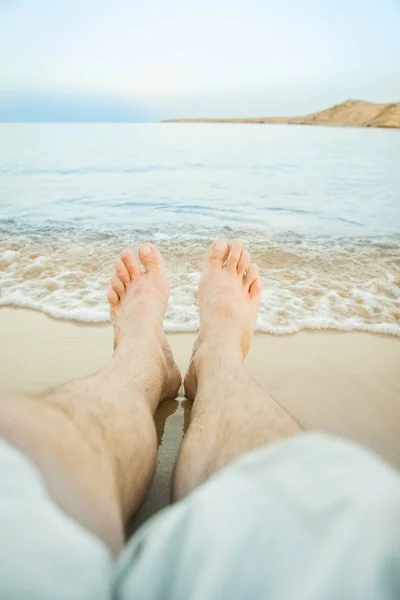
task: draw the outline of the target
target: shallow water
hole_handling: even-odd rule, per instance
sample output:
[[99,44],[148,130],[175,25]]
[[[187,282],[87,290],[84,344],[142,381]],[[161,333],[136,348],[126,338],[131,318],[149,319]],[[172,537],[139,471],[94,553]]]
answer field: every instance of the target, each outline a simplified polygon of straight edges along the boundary
[[258,329],[275,333],[289,333],[305,328],[355,329],[400,334],[400,132],[383,130],[256,125],[156,124],[0,124],[0,304],[35,308],[56,317],[97,323],[109,319],[105,293],[114,261],[122,247],[153,239],[162,249],[172,281],[172,294],[165,325],[171,331],[196,330],[198,319],[195,292],[206,246],[217,236],[242,238],[259,264],[264,285]]

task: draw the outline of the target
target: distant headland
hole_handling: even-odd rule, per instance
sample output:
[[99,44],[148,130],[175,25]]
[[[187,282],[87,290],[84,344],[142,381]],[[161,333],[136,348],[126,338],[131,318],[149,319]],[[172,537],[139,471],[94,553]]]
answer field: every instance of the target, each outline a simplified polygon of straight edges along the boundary
[[290,117],[264,117],[256,118],[220,119],[201,118],[183,119],[176,119],[167,122],[182,123],[243,123],[276,124],[313,125],[338,126],[369,127],[392,128],[400,128],[400,102],[394,103],[379,104],[371,102],[358,100],[348,100],[324,110],[304,116]]

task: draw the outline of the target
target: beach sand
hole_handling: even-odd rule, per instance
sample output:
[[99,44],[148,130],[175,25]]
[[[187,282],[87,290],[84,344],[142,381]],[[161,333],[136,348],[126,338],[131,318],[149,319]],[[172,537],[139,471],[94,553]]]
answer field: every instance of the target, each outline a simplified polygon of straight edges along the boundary
[[[400,469],[400,338],[355,332],[346,333],[324,332],[304,332],[289,336],[256,335],[246,363],[252,376],[307,429],[315,429],[352,439],[368,447]],[[39,312],[2,308],[0,312],[0,390],[20,390],[32,392],[92,373],[104,365],[112,356],[112,328],[108,326],[87,326],[52,320]],[[190,408],[181,391],[179,400],[162,403],[157,414],[157,425],[160,442],[157,471],[147,499],[130,528],[135,528],[149,516],[169,503],[171,474],[185,426],[188,421]],[[188,365],[195,334],[172,334],[169,339],[178,364],[183,373]]]

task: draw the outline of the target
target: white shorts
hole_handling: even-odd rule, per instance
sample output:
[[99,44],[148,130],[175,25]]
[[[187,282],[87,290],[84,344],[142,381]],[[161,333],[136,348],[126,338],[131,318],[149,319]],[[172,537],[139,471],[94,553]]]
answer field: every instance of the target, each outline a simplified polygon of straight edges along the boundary
[[375,456],[351,443],[314,433],[306,433],[256,450],[230,464],[182,501],[165,509],[147,522],[132,538],[116,562],[103,543],[64,513],[49,497],[41,473],[24,455],[4,441],[0,441],[0,600],[7,600],[243,600],[271,599],[276,600],[357,600],[400,599],[400,475]]

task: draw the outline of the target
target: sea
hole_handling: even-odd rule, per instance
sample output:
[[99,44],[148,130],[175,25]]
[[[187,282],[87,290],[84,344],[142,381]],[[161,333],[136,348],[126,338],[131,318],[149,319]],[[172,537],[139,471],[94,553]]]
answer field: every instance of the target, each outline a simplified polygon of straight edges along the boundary
[[38,310],[54,318],[86,323],[102,323],[110,320],[106,294],[115,261],[122,249],[148,241],[156,243],[163,253],[172,288],[165,324],[168,331],[195,331],[198,327],[197,287],[207,247],[217,237],[242,240],[259,266],[263,287],[257,330],[280,335],[308,329],[356,330],[400,335],[400,130],[249,124],[186,124],[182,123],[74,124],[0,124],[0,305]]

